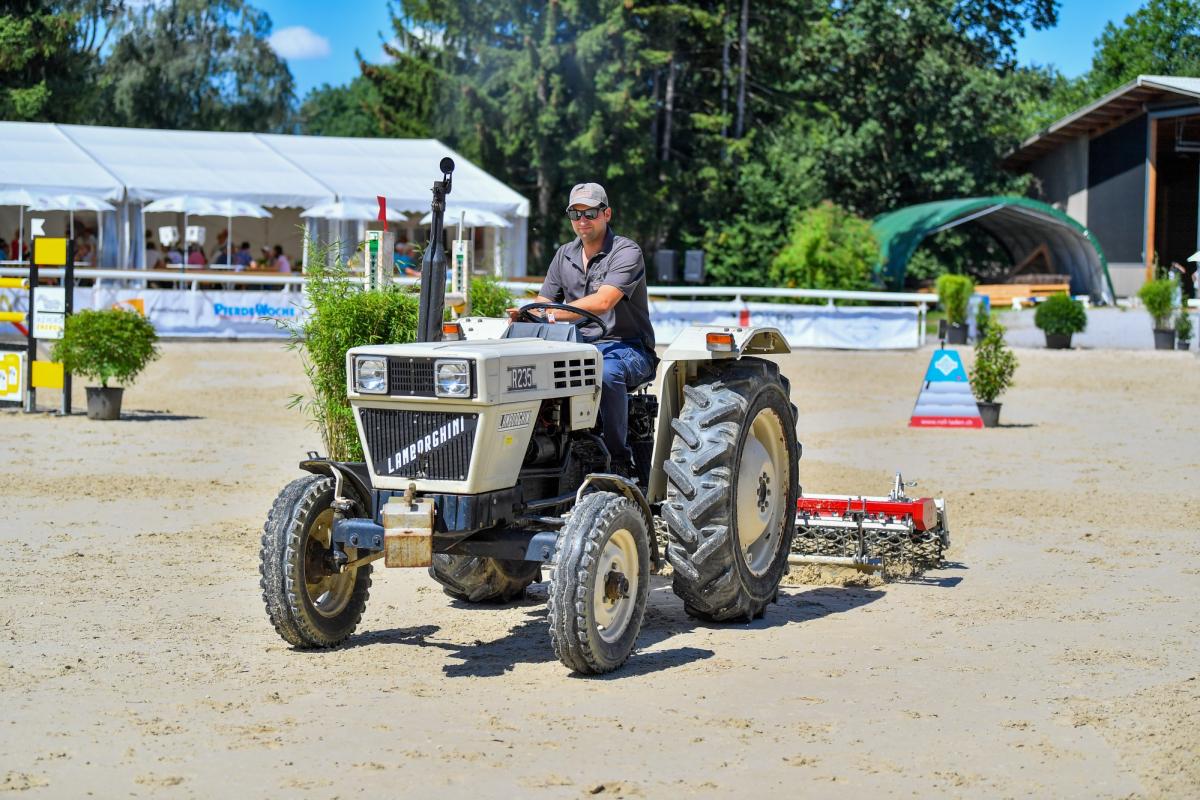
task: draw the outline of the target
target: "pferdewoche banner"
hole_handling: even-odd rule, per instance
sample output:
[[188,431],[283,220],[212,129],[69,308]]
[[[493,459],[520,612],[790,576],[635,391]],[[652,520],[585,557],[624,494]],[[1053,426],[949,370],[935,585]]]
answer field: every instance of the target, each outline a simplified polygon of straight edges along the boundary
[[88,308],[125,307],[140,311],[153,323],[159,335],[239,338],[286,337],[288,333],[285,326],[302,321],[306,317],[302,294],[298,292],[262,291],[136,290],[102,288],[94,291]]
[[[82,287],[75,289],[74,306],[76,310],[122,308],[140,313],[147,317],[160,335],[172,337],[266,338],[289,336],[285,326],[303,321],[308,316],[303,306],[303,294],[299,292],[265,291],[210,291],[98,288]],[[25,293],[19,290],[0,290],[0,307],[23,308],[27,303]],[[0,325],[0,335],[17,332],[9,325]]]

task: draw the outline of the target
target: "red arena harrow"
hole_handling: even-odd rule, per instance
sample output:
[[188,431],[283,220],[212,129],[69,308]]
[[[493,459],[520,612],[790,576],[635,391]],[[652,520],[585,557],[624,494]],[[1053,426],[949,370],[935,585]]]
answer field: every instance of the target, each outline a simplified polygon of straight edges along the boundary
[[906,488],[916,483],[905,484],[898,472],[891,493],[885,497],[816,494],[802,495],[797,502],[796,528],[789,563],[842,566],[865,571],[905,572],[911,574],[940,566],[951,542],[944,498],[910,498],[905,493]]

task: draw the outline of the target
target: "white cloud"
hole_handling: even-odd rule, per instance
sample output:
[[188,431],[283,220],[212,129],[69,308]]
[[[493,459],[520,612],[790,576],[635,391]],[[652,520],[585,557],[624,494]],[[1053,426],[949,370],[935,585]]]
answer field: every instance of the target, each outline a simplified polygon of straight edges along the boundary
[[296,60],[317,59],[328,57],[331,52],[329,41],[324,37],[303,26],[292,26],[279,29],[270,35],[268,42],[272,49],[280,56],[286,59]]

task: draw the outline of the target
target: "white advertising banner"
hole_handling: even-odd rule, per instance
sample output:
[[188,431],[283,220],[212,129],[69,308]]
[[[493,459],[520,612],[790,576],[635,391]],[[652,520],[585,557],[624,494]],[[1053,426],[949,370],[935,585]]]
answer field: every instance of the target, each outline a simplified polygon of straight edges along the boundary
[[[908,349],[920,347],[918,310],[914,307],[817,306],[811,305],[698,301],[663,301],[650,303],[651,318],[659,345],[669,344],[686,326],[697,324],[740,326],[761,325],[779,328],[792,347],[848,349]],[[149,318],[161,336],[175,337],[268,338],[288,336],[287,330],[280,325],[300,323],[308,316],[303,306],[304,296],[300,291],[223,291],[138,289],[108,289],[77,288],[75,298],[75,309],[122,307],[138,311]],[[24,308],[24,293],[16,290],[0,290],[0,307]]]
[[693,301],[650,302],[651,318],[659,345],[668,343],[688,325],[707,324],[738,326],[769,326],[778,328],[792,347],[847,349],[906,349],[920,347],[919,312],[914,306],[901,308],[848,306],[840,307],[788,304]]

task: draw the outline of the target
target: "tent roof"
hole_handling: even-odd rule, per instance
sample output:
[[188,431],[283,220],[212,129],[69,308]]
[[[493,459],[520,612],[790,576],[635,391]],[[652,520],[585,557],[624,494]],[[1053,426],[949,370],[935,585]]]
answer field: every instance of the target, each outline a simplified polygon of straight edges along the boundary
[[125,192],[123,183],[80,148],[54,124],[0,121],[0,142],[4,143],[0,151],[0,188],[26,189],[35,194],[57,194],[70,193],[96,195],[108,200],[120,200]]
[[1015,259],[1021,258],[1043,243],[1047,245],[1055,266],[1069,274],[1072,294],[1087,294],[1097,301],[1112,302],[1114,296],[1103,250],[1094,236],[1075,220],[1052,206],[1028,198],[1012,196],[992,196],[945,200],[905,207],[876,217],[872,226],[881,246],[881,271],[889,284],[897,286],[902,283],[909,260],[925,237],[958,224],[977,223],[1005,247]]
[[333,200],[333,192],[314,178],[292,164],[250,133],[117,128],[66,125],[59,126],[64,133],[121,180],[127,189],[129,200],[148,201],[181,194],[244,200],[272,207],[306,206]]
[[1180,102],[1194,102],[1200,98],[1200,78],[1169,76],[1141,75],[1132,81],[1110,92],[1094,102],[1077,110],[1053,123],[1049,127],[1027,139],[1004,159],[1003,166],[1010,168],[1022,168],[1066,142],[1082,136],[1091,136],[1136,117],[1146,112],[1150,104]]
[[523,217],[529,216],[529,201],[497,179],[435,139],[365,139],[222,132],[118,128],[0,121],[0,190],[20,187],[39,194],[81,193],[98,195],[110,200],[149,201],[182,194],[214,198],[243,200],[270,207],[307,207],[339,200],[375,203],[376,195],[386,195],[390,209],[422,213],[428,210],[439,160],[449,154],[456,162],[451,200],[455,205]]
[[376,195],[386,195],[390,207],[411,212],[423,212],[429,209],[432,183],[441,177],[436,167],[441,158],[450,155],[456,162],[450,201],[457,205],[519,216],[529,216],[529,203],[525,198],[456,152],[434,139],[380,139],[277,135],[265,134],[258,136],[262,141],[333,190],[339,199],[374,203]]

